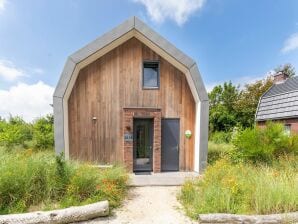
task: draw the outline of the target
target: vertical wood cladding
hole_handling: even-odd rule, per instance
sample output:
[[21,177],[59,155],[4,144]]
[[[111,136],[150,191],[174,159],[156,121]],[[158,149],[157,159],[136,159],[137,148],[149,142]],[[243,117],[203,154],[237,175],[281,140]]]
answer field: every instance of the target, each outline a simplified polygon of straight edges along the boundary
[[[81,70],[75,83],[68,102],[69,126],[69,152],[71,158],[76,159],[101,163],[108,163],[123,162],[123,108],[128,107],[146,107],[161,108],[161,117],[168,118],[180,118],[180,170],[193,170],[194,138],[188,139],[184,138],[184,131],[188,129],[191,130],[194,137],[195,123],[195,102],[192,95],[184,74],[141,42],[134,37]],[[142,89],[142,65],[144,60],[160,60],[160,88],[157,90]]]

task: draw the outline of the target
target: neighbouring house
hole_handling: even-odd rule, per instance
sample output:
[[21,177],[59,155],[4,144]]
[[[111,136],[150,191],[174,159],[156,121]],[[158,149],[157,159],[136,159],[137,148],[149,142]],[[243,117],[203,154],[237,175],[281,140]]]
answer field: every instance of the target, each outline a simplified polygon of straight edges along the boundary
[[273,85],[260,99],[258,107],[256,113],[256,121],[259,127],[265,126],[267,121],[275,121],[280,122],[284,124],[285,132],[290,133],[298,133],[298,77],[294,76],[295,77],[290,78],[285,74],[279,71],[274,77]]
[[56,153],[64,153],[65,157],[77,160],[88,161],[98,164],[110,164],[117,163],[124,164],[130,172],[145,171],[195,171],[200,172],[206,167],[207,161],[208,133],[208,113],[209,107],[208,96],[195,61],[183,53],[137,18],[133,17],[118,26],[68,57],[53,97],[55,141]]

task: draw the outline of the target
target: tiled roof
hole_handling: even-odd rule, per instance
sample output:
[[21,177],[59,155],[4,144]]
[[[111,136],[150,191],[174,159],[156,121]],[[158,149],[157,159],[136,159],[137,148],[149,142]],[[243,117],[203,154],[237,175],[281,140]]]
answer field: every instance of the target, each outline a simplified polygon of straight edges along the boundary
[[256,121],[267,120],[281,119],[285,118],[298,117],[298,77],[294,77],[287,80],[283,83],[278,84],[274,84],[261,98],[257,109],[256,116]]
[[284,83],[273,85],[272,88],[268,89],[270,90],[266,92],[263,97],[273,96],[273,95],[285,93],[289,92],[296,91],[298,90],[298,76],[296,77],[297,76],[290,78],[285,81]]

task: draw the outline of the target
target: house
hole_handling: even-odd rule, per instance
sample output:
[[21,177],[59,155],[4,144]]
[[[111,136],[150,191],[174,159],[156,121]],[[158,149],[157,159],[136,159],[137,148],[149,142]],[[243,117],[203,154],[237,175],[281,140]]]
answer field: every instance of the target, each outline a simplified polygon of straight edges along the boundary
[[208,127],[208,97],[196,63],[190,58],[158,34],[137,18],[133,17],[123,23],[76,52],[68,58],[54,93],[53,101],[54,113],[55,147],[56,153],[64,153],[65,157],[77,160],[88,161],[98,164],[107,164],[120,163],[125,165],[130,172],[145,171],[195,171],[200,172],[206,167],[207,161]]
[[274,75],[273,85],[260,99],[258,107],[256,113],[256,121],[258,125],[262,127],[266,124],[266,121],[277,121],[283,123],[287,133],[298,133],[298,77],[295,76],[291,78],[288,77],[288,75],[280,72]]

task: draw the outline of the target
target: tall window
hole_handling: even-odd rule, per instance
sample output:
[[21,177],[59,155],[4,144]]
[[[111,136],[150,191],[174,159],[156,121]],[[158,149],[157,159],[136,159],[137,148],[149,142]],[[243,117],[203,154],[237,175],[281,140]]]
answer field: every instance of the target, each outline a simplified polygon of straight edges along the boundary
[[146,89],[158,89],[159,87],[159,62],[154,61],[150,61],[148,62],[144,62],[143,65],[143,88]]

